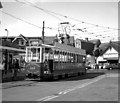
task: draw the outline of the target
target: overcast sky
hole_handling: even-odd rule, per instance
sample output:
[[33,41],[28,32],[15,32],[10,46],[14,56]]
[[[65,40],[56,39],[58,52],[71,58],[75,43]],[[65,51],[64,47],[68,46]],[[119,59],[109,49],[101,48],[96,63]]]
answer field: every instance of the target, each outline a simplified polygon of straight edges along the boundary
[[[54,2],[54,0],[49,0],[49,2],[46,1],[48,0],[40,0],[37,2],[39,0],[28,0],[28,1],[32,3],[34,5],[30,5],[27,1],[27,0],[12,0],[11,2],[6,0],[3,1],[2,4],[3,7],[1,11],[3,11],[2,15],[0,15],[2,27],[0,36],[4,36],[7,35],[6,31],[3,29],[8,29],[9,33],[9,36],[19,36],[17,35],[22,34],[25,36],[41,36],[42,30],[42,22],[45,21],[45,36],[54,36],[57,34],[59,34],[58,29],[59,27],[59,30],[61,26],[60,23],[65,22],[69,22],[69,25],[66,25],[69,27],[67,32],[71,33],[70,34],[83,39],[87,37],[91,39],[99,39],[104,42],[106,41],[106,42],[110,40],[117,40],[118,36],[117,30],[118,28],[118,4],[117,0],[112,0],[115,2],[110,2],[110,0],[105,2],[95,2],[94,0],[89,2],[79,2],[74,0],[74,1],[70,2],[70,0],[66,2]],[[87,32],[82,32],[77,29],[87,30]],[[35,5],[39,8],[35,8],[34,6]],[[19,1],[23,1],[24,2],[19,2]],[[11,18],[10,14],[11,15],[13,16]],[[14,18],[17,17],[18,19]],[[47,11],[44,10],[49,10]],[[82,28],[87,28],[85,29]]]

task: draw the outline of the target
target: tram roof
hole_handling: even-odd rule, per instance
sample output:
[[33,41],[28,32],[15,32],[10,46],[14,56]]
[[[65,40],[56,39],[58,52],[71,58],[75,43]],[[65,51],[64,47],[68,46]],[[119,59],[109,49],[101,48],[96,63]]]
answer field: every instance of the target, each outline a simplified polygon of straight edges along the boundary
[[58,43],[55,43],[55,49],[58,50],[64,51],[67,52],[79,54],[84,55],[86,55],[86,51],[82,49],[77,48],[72,46],[67,45]]

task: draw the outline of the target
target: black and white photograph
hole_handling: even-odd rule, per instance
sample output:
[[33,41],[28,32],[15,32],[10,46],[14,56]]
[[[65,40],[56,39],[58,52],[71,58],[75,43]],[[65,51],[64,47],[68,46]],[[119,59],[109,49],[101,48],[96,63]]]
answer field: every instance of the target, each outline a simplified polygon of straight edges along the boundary
[[120,4],[119,0],[1,0],[0,3],[0,102],[3,103],[119,103],[119,85],[120,57],[120,51],[119,19],[119,12]]

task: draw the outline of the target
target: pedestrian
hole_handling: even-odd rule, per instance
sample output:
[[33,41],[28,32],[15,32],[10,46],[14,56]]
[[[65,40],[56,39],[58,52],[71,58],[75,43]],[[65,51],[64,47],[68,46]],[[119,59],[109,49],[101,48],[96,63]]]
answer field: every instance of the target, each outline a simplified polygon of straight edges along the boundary
[[49,60],[45,59],[44,64],[44,72],[47,73],[48,71],[48,61]]
[[20,62],[20,68],[23,68],[25,65],[25,61],[21,55]]
[[5,65],[6,61],[5,63],[5,57],[3,57],[2,64],[2,77],[3,77],[5,69]]
[[13,80],[16,80],[17,78],[18,69],[21,67],[19,67],[19,63],[18,59],[13,59]]

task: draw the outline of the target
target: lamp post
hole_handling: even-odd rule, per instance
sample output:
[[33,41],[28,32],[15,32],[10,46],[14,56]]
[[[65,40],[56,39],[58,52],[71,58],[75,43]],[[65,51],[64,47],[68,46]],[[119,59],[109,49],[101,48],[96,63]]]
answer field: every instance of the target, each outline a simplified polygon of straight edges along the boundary
[[6,32],[7,30],[7,42],[8,40],[8,29],[5,29]]

